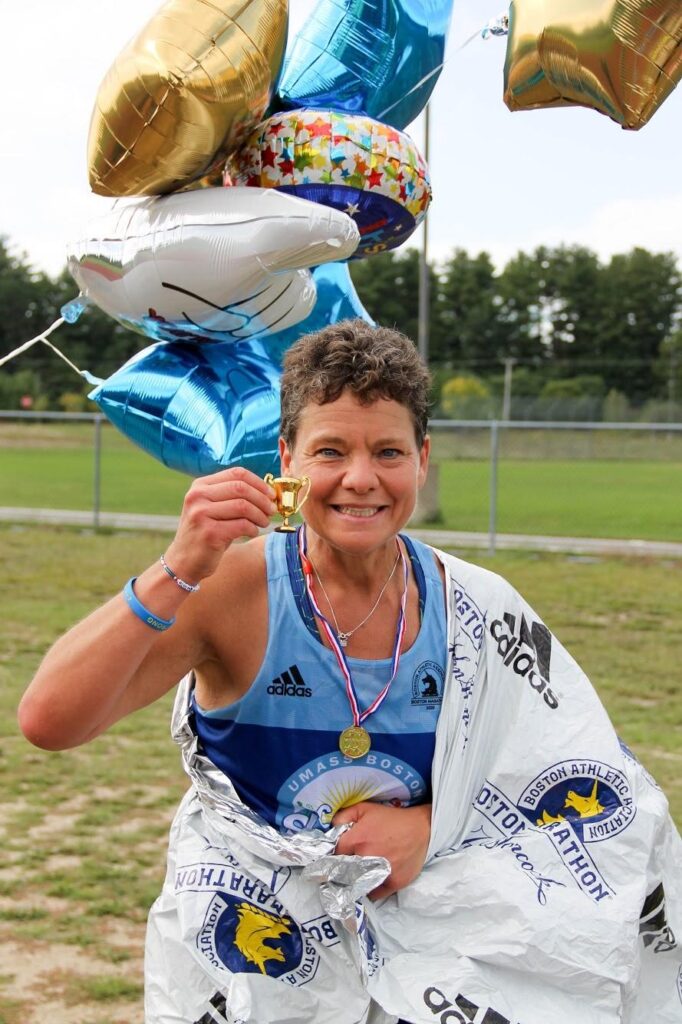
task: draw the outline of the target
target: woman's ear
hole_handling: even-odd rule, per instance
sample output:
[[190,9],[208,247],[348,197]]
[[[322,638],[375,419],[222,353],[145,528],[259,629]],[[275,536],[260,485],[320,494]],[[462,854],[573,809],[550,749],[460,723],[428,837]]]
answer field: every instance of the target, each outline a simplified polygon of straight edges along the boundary
[[419,454],[418,485],[419,488],[423,487],[426,480],[430,451],[430,437],[427,435],[424,440],[422,447]]
[[285,476],[289,474],[292,458],[291,452],[287,443],[281,436],[278,443],[279,445],[279,450],[281,471],[281,475]]

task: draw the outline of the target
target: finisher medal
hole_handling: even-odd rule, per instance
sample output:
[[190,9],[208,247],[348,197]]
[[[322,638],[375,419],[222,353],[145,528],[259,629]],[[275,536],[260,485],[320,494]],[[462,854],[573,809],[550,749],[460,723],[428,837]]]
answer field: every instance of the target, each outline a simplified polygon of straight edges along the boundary
[[347,728],[340,734],[339,741],[339,749],[345,756],[355,759],[363,756],[369,752],[371,745],[371,739],[369,734],[364,727],[354,725]]
[[368,753],[371,747],[371,737],[361,723],[380,707],[387,695],[398,670],[402,645],[406,627],[406,608],[408,581],[408,568],[405,556],[396,537],[396,545],[403,567],[403,587],[397,624],[393,655],[391,676],[380,692],[364,711],[360,710],[349,664],[343,649],[344,634],[337,636],[321,611],[314,594],[313,585],[313,567],[307,555],[306,532],[304,524],[299,530],[298,545],[300,561],[304,573],[307,591],[313,611],[320,621],[330,646],[336,657],[345,681],[347,694],[353,718],[353,725],[343,730],[339,737],[339,749],[346,756],[353,759],[361,758]]

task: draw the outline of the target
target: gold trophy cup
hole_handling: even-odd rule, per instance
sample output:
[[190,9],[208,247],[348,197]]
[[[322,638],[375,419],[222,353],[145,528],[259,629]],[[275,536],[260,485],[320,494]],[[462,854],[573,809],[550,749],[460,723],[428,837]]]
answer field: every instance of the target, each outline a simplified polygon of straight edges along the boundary
[[[275,532],[294,532],[295,528],[289,524],[288,519],[298,512],[309,496],[311,480],[306,475],[301,478],[291,477],[274,477],[269,473],[264,476],[264,481],[274,489],[278,513],[283,517],[283,523],[275,528]],[[303,487],[308,487],[304,496],[299,502],[299,493]]]

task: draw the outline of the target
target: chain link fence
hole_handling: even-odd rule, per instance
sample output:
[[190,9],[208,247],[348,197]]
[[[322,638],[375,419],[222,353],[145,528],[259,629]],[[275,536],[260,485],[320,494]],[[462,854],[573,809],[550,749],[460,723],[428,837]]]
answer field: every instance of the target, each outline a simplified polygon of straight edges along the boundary
[[[682,541],[682,517],[673,509],[677,486],[682,504],[682,423],[631,423],[450,420],[434,419],[430,426],[434,469],[422,508],[422,525],[485,534],[490,551],[495,551],[499,533],[575,535]],[[0,519],[39,518],[43,520],[87,524],[94,529],[114,525],[149,525],[173,528],[190,478],[162,466],[119,434],[100,413],[0,412]],[[649,531],[635,516],[630,529],[625,513],[646,487],[652,497],[646,510],[652,523],[658,514],[661,522]],[[583,524],[574,509],[588,489],[595,503],[610,504],[607,515],[587,517]],[[629,483],[623,493],[610,492],[609,466]],[[567,489],[561,516],[552,519],[551,511],[560,485]],[[667,512],[658,513],[652,478],[668,504]],[[580,475],[580,467],[589,467],[593,476]]]

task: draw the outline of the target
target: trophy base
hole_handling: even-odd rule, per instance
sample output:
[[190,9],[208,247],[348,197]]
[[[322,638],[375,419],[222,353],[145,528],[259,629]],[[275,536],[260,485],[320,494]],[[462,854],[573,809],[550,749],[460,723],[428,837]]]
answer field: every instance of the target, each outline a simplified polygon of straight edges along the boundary
[[290,525],[281,525],[276,527],[274,532],[291,533],[295,533],[297,528]]

